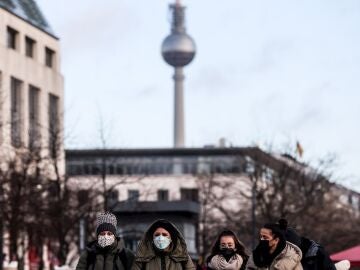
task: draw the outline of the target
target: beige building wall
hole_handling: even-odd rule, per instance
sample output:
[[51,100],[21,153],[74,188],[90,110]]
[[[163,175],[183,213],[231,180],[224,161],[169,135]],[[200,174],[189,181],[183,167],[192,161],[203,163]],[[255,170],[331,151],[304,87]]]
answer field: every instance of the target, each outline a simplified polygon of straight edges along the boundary
[[[47,149],[49,142],[49,94],[52,94],[58,98],[59,127],[62,132],[63,128],[63,111],[64,79],[60,72],[60,51],[59,40],[55,37],[43,31],[4,9],[0,8],[0,147],[2,154],[7,153],[12,150],[11,143],[11,78],[13,77],[21,81],[21,110],[20,114],[21,128],[21,140],[24,146],[28,146],[29,142],[29,85],[39,88],[39,101],[38,105],[39,115],[39,122],[40,140],[42,148]],[[8,48],[8,26],[17,31],[16,38],[16,49]],[[26,56],[26,36],[35,41],[33,52],[33,57]],[[45,60],[45,48],[51,49],[54,52],[52,68],[47,66]],[[61,153],[63,153],[63,145],[61,142]]]

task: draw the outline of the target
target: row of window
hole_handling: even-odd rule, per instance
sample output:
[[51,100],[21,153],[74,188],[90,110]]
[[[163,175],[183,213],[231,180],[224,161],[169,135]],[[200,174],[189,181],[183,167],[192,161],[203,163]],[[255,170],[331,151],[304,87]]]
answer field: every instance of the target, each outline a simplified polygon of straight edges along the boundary
[[[199,200],[199,193],[198,189],[194,188],[181,188],[180,191],[180,200],[185,201],[191,201],[198,202]],[[139,201],[140,195],[140,191],[136,189],[129,189],[127,193],[127,201],[132,201],[134,202]],[[157,200],[160,201],[169,201],[169,190],[165,189],[159,189],[157,192]],[[81,190],[78,194],[78,199],[80,203],[84,204],[89,199],[88,196],[88,191],[86,190]],[[113,201],[119,201],[119,191],[117,190],[112,190],[108,195],[108,199],[112,200]]]
[[[7,47],[11,49],[18,50],[19,50],[20,36],[18,31],[13,28],[9,26],[7,28]],[[37,42],[29,36],[25,36],[25,55],[30,58],[36,58]],[[54,67],[55,55],[55,51],[45,46],[44,50],[45,54],[44,64],[49,67]]]
[[[243,173],[245,168],[239,164],[215,164],[207,163],[207,165],[195,163],[159,163],[129,164],[123,163],[117,164],[111,163],[105,165],[105,169],[105,173],[109,175],[147,175],[168,174],[172,174],[176,172],[182,174],[214,173]],[[67,173],[72,176],[81,175],[101,175],[104,169],[104,165],[93,163],[75,164],[69,162],[67,165]]]
[[[28,144],[30,148],[32,148],[40,146],[40,127],[41,129],[40,112],[41,109],[40,104],[42,104],[40,97],[41,89],[30,84],[26,87],[24,87],[24,82],[14,77],[10,77],[10,90],[11,102],[10,104],[11,142],[14,147],[19,147],[24,145],[24,134],[23,130],[24,124],[24,119],[28,119]],[[55,139],[54,134],[58,135],[59,129],[59,98],[53,94],[49,93],[48,96],[48,116],[49,146],[53,145]],[[28,111],[27,113],[23,111],[24,106],[23,101],[25,95],[28,95]],[[28,117],[25,117],[26,113]]]

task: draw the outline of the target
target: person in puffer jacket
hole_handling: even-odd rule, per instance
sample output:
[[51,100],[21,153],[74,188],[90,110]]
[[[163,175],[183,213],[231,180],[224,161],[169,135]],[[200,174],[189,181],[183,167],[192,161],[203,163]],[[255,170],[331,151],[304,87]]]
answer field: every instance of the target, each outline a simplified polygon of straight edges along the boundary
[[195,270],[195,267],[188,253],[185,241],[178,229],[169,221],[162,219],[154,222],[145,233],[142,240],[139,242],[132,270]]
[[260,241],[256,248],[253,251],[248,261],[246,268],[248,270],[303,270],[301,263],[302,253],[299,247],[291,243],[286,241],[283,232],[280,228],[279,224],[273,223],[267,223],[261,228],[260,233]]

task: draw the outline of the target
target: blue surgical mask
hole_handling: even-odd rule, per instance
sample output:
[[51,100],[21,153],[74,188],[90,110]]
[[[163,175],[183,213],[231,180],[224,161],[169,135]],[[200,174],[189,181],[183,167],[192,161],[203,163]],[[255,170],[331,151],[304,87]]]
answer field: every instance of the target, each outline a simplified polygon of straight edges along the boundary
[[171,239],[167,237],[160,235],[155,237],[154,237],[153,241],[155,246],[159,249],[162,250],[166,249],[170,244],[171,243]]

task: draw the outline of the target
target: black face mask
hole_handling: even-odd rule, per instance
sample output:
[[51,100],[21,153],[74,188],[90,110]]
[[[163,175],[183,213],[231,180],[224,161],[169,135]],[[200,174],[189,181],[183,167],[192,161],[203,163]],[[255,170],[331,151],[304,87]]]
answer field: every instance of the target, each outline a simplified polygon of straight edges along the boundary
[[256,266],[260,267],[269,266],[271,263],[272,258],[271,257],[270,253],[269,240],[260,240],[260,241],[256,248],[254,249],[253,254],[253,258]]
[[258,249],[262,254],[266,255],[270,254],[270,251],[269,240],[260,240],[258,246],[255,248]]
[[235,255],[235,250],[232,248],[221,248],[220,250],[220,254],[227,260],[225,261],[229,261],[231,257]]

